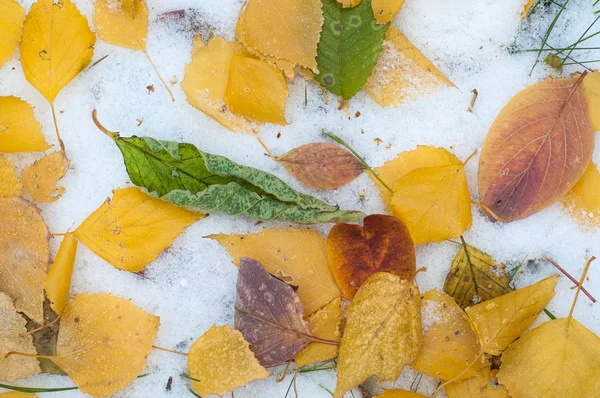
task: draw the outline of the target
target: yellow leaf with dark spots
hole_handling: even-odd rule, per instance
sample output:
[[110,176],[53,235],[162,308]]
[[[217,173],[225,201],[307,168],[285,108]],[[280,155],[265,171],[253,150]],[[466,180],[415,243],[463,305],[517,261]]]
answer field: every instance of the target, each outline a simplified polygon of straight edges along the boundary
[[26,167],[23,171],[21,177],[26,188],[34,202],[54,202],[67,191],[61,186],[56,186],[56,184],[65,174],[69,166],[70,162],[66,157],[64,152],[55,152],[38,160],[32,165]]
[[363,1],[361,0],[337,0],[338,2],[338,3],[342,4],[343,8],[351,8],[355,7],[361,3]]
[[375,19],[378,24],[386,24],[391,22],[399,11],[404,3],[405,0],[372,0],[372,7]]

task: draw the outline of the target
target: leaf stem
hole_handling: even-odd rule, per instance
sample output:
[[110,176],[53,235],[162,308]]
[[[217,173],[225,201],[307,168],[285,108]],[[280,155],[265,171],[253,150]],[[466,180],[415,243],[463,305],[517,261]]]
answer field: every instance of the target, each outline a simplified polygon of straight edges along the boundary
[[92,112],[92,118],[94,123],[97,127],[100,130],[105,134],[113,139],[118,137],[120,133],[110,131],[103,126],[98,120],[97,115],[97,111],[95,108]]
[[175,102],[175,99],[170,89],[153,62],[151,58],[145,49],[144,48],[143,52],[157,75],[165,88],[168,92],[173,102]]
[[276,383],[280,383],[281,382],[285,379],[289,368],[292,362],[292,360],[289,360],[281,376],[277,378],[276,379]]
[[587,262],[585,266],[581,277],[579,282],[573,302],[569,313],[568,318],[571,319],[576,305],[579,294],[582,289],[583,284],[588,271],[591,264],[596,258],[595,256],[592,256]]
[[[561,272],[577,286],[579,287],[580,285],[577,280],[564,269],[556,262],[551,258],[549,256],[545,256],[545,259],[549,262]],[[584,294],[594,303],[596,303],[596,300],[582,285],[581,288]]]
[[460,238],[465,255],[470,269],[474,287],[475,287],[475,292],[476,296],[479,296],[478,289],[477,281],[475,277],[474,271],[467,245],[462,235],[461,234]]
[[254,133],[255,138],[256,138],[265,151],[269,157],[273,159],[274,161],[279,162],[279,157],[275,156],[264,143],[259,136],[258,133]]
[[503,218],[495,214],[489,207],[482,203],[478,202],[472,200],[471,202],[472,204],[477,206],[480,207],[486,211],[497,221],[502,222],[506,222],[506,219]]
[[188,353],[172,350],[165,348],[153,345],[152,348],[154,349],[163,351],[168,352],[175,354],[186,356],[188,356]]
[[61,149],[64,153],[65,147],[60,135],[59,129],[57,121],[56,113],[53,100],[52,102],[51,100],[50,105],[54,124],[57,138]]
[[47,324],[41,326],[26,333],[26,335],[31,335],[39,331],[49,327],[51,326],[59,320],[61,316],[59,314],[54,320]]

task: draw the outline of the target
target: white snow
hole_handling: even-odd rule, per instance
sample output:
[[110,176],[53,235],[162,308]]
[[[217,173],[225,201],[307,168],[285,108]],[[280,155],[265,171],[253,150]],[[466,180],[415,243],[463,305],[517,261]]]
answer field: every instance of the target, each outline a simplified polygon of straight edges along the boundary
[[[378,166],[400,153],[422,144],[446,147],[463,160],[480,146],[499,109],[517,92],[554,72],[541,63],[530,73],[536,57],[535,52],[510,54],[509,47],[536,48],[556,11],[556,6],[538,9],[529,22],[521,26],[520,15],[524,0],[407,0],[394,24],[458,86],[398,108],[381,108],[362,91],[350,102],[350,119],[330,94],[326,105],[319,87],[298,77],[291,86],[286,112],[288,126],[263,125],[260,136],[276,155],[305,143],[324,140],[319,133],[323,127],[343,137],[373,166]],[[277,164],[264,155],[260,144],[249,134],[232,133],[187,103],[178,82],[170,86],[177,100],[173,104],[143,54],[97,41],[94,62],[107,54],[106,60],[83,72],[57,96],[58,123],[73,167],[62,181],[68,192],[57,202],[39,205],[52,233],[74,229],[110,195],[113,189],[129,185],[119,149],[92,124],[91,113],[95,107],[104,126],[128,136],[135,135],[193,143],[203,150],[228,156],[232,160],[273,172],[294,187],[346,208],[373,213],[384,213],[384,204],[367,174],[334,192],[312,192],[298,183]],[[104,292],[131,299],[135,304],[161,318],[156,345],[183,351],[212,325],[232,324],[237,271],[226,251],[215,241],[201,238],[212,233],[253,233],[265,227],[282,228],[284,223],[267,223],[257,226],[254,221],[214,214],[188,228],[145,272],[145,277],[117,270],[80,244],[71,293]],[[472,229],[465,234],[465,240],[508,265],[517,265],[527,254],[529,260],[548,255],[577,278],[590,255],[600,255],[600,231],[581,228],[556,204],[522,221],[507,224],[489,223],[474,206]],[[148,0],[151,19],[147,50],[166,80],[181,82],[185,65],[191,58],[193,31],[207,39],[209,32],[231,40],[242,0]],[[122,397],[187,397],[189,383],[178,375],[186,371],[186,359],[158,350],[148,357],[148,375],[115,396]],[[17,95],[32,104],[48,141],[56,144],[50,109],[43,97],[25,80],[17,55],[0,70],[0,95]],[[418,267],[427,267],[427,272],[418,274],[417,282],[421,291],[441,287],[457,247],[450,243],[422,245],[417,248]],[[571,0],[548,43],[562,48],[576,40],[594,18],[591,1]],[[300,374],[297,385],[301,397],[328,398],[335,385],[335,374],[331,371]],[[273,377],[236,390],[235,397],[284,397],[290,380],[276,384]],[[567,315],[573,296],[572,283],[562,276],[549,309],[560,318]],[[600,311],[582,294],[574,315],[593,332],[600,334]],[[549,263],[537,262],[517,276],[516,287],[525,286],[557,272]],[[43,375],[20,381],[20,385],[53,387],[73,385],[67,377]],[[600,299],[600,263],[592,265],[585,287]],[[477,197],[477,156],[465,167],[472,196]],[[167,11],[194,8],[193,18],[186,20],[160,16]],[[21,168],[42,155],[15,154],[7,157]],[[93,0],[80,0],[75,3],[92,24]],[[416,376],[414,371],[407,369],[395,386],[409,388]],[[417,391],[429,395],[438,382],[424,377]],[[81,397],[80,391],[39,395],[43,397]],[[480,93],[472,113],[467,112],[474,87]],[[576,53],[582,59],[598,59],[593,50],[586,54]],[[174,377],[172,392],[164,391],[169,375]],[[34,0],[19,0],[28,10]],[[330,226],[313,227],[326,235]],[[598,46],[598,41],[590,40],[587,47]],[[596,150],[594,159],[600,162],[600,150]],[[582,69],[568,66],[566,73]],[[55,238],[52,243],[55,251],[60,241]],[[148,93],[148,85],[154,85],[155,92]],[[542,313],[537,323],[548,320]]]

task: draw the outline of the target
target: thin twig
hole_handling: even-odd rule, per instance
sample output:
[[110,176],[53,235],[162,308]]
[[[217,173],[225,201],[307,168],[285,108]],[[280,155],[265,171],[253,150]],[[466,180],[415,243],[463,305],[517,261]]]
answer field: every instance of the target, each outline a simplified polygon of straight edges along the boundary
[[60,315],[54,319],[54,320],[47,324],[43,325],[40,327],[32,330],[26,333],[26,335],[31,335],[39,331],[51,326],[55,323],[60,319]]
[[143,50],[143,52],[147,58],[155,72],[159,78],[165,88],[168,92],[173,102],[175,102],[175,98],[174,98],[173,94],[167,84],[162,77],[160,73],[149,55],[146,50]]
[[[577,280],[564,269],[555,261],[547,255],[546,254],[545,259],[549,262],[561,272],[577,286],[579,287],[579,284]],[[582,286],[581,285],[581,289],[586,296],[594,303],[596,303],[596,299]]]
[[152,348],[155,349],[163,351],[168,352],[175,354],[186,356],[188,356],[188,353],[181,352],[173,350],[172,350],[165,348],[153,345]]
[[575,308],[580,291],[583,289],[583,284],[588,271],[591,264],[596,258],[595,256],[592,256],[587,262],[585,266],[580,280],[578,286],[572,305],[569,313],[568,318],[571,319]]
[[92,68],[109,57],[109,54],[106,55],[102,57],[91,65],[88,69],[88,70]]
[[473,109],[478,96],[478,92],[477,89],[474,89],[471,91],[473,94],[469,107],[467,111],[470,112],[472,112]]

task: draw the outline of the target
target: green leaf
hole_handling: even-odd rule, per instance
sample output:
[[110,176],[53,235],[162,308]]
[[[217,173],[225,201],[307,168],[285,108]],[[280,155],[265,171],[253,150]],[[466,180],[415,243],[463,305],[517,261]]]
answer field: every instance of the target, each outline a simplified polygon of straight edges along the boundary
[[161,141],[146,137],[133,137],[123,138],[115,133],[110,135],[121,150],[129,176],[133,183],[144,188],[153,195],[174,204],[203,213],[218,211],[233,215],[241,215],[260,220],[280,220],[304,224],[327,222],[355,222],[365,217],[362,212],[341,210],[309,195],[298,192],[273,175],[257,169],[240,165],[222,156],[212,155],[199,150],[192,144]]
[[382,48],[382,43],[389,25],[378,25],[375,20],[372,9],[371,0],[364,0],[357,6],[353,8],[345,8],[336,0],[322,0],[324,21],[318,46],[317,63],[319,74],[315,76],[315,80],[322,86],[331,92],[345,99],[349,99],[362,89],[371,74]]

